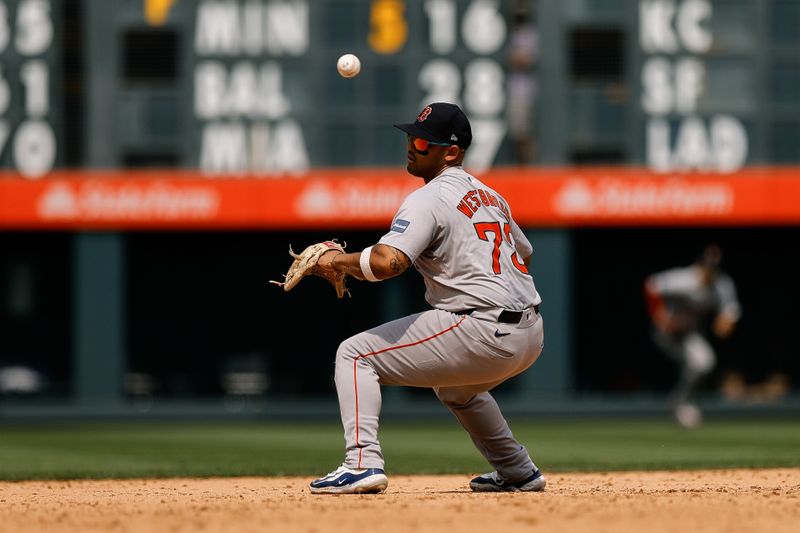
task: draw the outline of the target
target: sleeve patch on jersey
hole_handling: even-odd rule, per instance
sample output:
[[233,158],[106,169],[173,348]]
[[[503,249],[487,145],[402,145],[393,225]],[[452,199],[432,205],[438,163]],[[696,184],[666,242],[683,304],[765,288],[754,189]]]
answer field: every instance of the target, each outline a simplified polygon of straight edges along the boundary
[[403,233],[408,227],[411,222],[401,219],[396,219],[393,223],[390,230],[399,233]]

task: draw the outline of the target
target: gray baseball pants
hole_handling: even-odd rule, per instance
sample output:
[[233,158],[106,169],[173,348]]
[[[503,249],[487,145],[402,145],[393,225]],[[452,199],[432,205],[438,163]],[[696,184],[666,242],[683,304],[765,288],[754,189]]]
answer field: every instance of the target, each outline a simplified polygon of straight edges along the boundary
[[669,356],[680,364],[681,370],[679,379],[671,394],[671,402],[677,405],[690,401],[702,378],[712,371],[716,362],[716,357],[713,349],[707,340],[698,331],[692,331],[678,335],[668,335],[658,330],[653,330],[653,338],[657,345]]
[[488,391],[504,381],[524,371],[536,361],[543,348],[543,319],[529,307],[518,324],[497,323],[496,318],[500,310],[480,310],[466,316],[436,309],[398,319],[353,336],[340,344],[336,357],[335,379],[346,445],[345,465],[351,468],[384,468],[384,460],[378,437],[379,417],[381,406],[380,385],[396,385],[433,388],[438,398],[457,417],[477,448],[504,479],[515,481],[526,478],[536,468],[525,448],[516,441],[496,402]]

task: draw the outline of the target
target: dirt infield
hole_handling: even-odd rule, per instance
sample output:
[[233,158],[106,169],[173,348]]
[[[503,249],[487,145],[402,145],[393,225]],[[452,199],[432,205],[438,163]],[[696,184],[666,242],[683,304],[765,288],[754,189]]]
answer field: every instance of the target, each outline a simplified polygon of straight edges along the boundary
[[0,483],[0,532],[65,532],[92,531],[115,532],[279,531],[308,533],[370,531],[381,533],[416,531],[486,531],[633,532],[796,532],[800,521],[800,469],[548,474],[547,492],[530,494],[474,494],[466,487],[470,476],[391,476],[388,492],[380,495],[314,496],[307,492],[305,478],[238,478],[22,482]]

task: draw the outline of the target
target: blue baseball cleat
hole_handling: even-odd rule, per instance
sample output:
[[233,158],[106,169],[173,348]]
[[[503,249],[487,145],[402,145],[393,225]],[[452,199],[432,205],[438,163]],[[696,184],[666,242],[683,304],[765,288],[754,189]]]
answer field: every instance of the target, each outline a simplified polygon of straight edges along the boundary
[[496,471],[476,477],[470,481],[470,488],[476,492],[517,492],[515,491],[529,492],[544,491],[546,485],[546,481],[541,471],[537,469],[528,478],[515,482],[511,482],[504,480],[498,475]]
[[368,493],[381,493],[388,487],[388,479],[383,470],[378,468],[360,469],[352,469],[342,465],[334,471],[319,479],[312,481],[309,486],[312,493],[319,494],[345,494]]

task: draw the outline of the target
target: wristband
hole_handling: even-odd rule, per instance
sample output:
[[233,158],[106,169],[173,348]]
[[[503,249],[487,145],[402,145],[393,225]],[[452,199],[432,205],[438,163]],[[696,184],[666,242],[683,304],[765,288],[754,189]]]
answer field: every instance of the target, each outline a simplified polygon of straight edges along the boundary
[[365,279],[369,281],[374,282],[380,281],[374,274],[371,269],[370,264],[370,257],[372,249],[372,246],[371,246],[364,249],[360,255],[360,267]]

